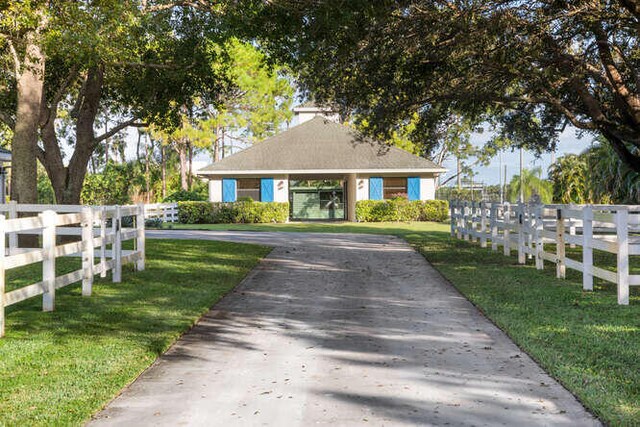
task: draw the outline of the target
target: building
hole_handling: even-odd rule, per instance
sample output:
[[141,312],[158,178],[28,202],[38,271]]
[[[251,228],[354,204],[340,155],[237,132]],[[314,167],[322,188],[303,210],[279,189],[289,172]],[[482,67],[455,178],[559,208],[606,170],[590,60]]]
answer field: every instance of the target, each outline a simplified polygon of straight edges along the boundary
[[355,220],[356,200],[382,200],[402,195],[411,200],[430,200],[435,198],[436,177],[447,170],[427,159],[416,156],[401,149],[365,138],[349,127],[335,122],[330,111],[303,106],[304,111],[295,109],[300,124],[197,171],[198,175],[209,180],[209,199],[213,202],[231,202],[250,197],[256,201],[290,202],[290,220]]

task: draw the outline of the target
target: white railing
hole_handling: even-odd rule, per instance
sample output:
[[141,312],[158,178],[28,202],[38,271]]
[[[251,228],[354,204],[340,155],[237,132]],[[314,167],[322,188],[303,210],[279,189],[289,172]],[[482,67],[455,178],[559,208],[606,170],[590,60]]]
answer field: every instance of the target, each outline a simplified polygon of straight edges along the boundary
[[[482,248],[491,243],[492,250],[497,251],[501,245],[505,255],[510,255],[512,250],[517,250],[519,264],[525,264],[527,259],[535,258],[536,269],[543,269],[545,261],[556,263],[556,277],[564,279],[567,267],[583,273],[583,290],[593,290],[593,276],[616,284],[618,304],[629,305],[629,286],[640,286],[640,275],[632,275],[629,271],[629,255],[640,255],[640,206],[619,205],[544,205],[450,201],[451,235],[470,241],[479,241]],[[616,272],[593,265],[593,249],[616,254]],[[572,247],[582,247],[581,259],[574,259],[566,254],[566,244]],[[547,251],[546,243],[555,245],[554,252]]]
[[178,222],[178,203],[157,203],[155,204],[145,204],[145,219],[160,219],[164,222]]
[[[145,238],[143,205],[131,206],[92,206],[48,205],[23,205],[12,203],[0,207],[0,212],[9,212],[9,218],[0,214],[0,337],[4,335],[5,325],[5,307],[39,295],[43,295],[43,311],[53,311],[55,306],[55,293],[57,289],[82,281],[82,296],[91,296],[94,275],[106,276],[107,271],[112,270],[112,280],[117,283],[121,281],[122,265],[133,261],[137,271],[145,269]],[[42,280],[38,282],[7,292],[6,271],[42,261]],[[56,260],[61,257],[82,257],[82,265],[81,269],[56,277]],[[40,247],[28,248],[18,248],[19,235],[36,235]],[[133,217],[132,227],[122,227],[122,217]],[[128,240],[134,241],[132,250],[122,250],[122,243]],[[58,243],[58,236],[77,236],[81,238],[78,242],[69,237]],[[18,217],[20,213],[37,213],[38,216]]]

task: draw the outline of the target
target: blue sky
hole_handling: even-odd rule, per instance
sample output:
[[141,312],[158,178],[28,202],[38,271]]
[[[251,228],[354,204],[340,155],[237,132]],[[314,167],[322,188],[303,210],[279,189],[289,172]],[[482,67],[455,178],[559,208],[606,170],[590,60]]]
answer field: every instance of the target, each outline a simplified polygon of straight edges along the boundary
[[[556,157],[569,153],[580,153],[591,144],[594,136],[588,135],[584,135],[580,140],[576,135],[576,130],[573,128],[568,128],[560,135]],[[488,185],[499,184],[500,174],[500,157],[496,156],[488,166],[476,166],[474,169],[475,174],[474,181],[479,182],[483,182]],[[519,173],[519,150],[508,150],[501,153],[502,164],[507,166],[507,180]],[[551,162],[551,153],[546,153],[538,158],[532,153],[524,151],[524,168],[542,167],[544,177]],[[471,141],[477,146],[484,144],[491,136],[491,132],[486,132],[482,134],[474,134]],[[443,179],[456,173],[456,161],[454,157],[444,162],[444,166],[449,170]]]

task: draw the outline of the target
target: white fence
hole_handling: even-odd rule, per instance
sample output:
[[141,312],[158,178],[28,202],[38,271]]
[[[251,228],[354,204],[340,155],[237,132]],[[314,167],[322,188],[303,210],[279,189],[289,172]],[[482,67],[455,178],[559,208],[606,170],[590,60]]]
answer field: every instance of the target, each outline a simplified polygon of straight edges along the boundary
[[[640,255],[640,206],[616,205],[540,205],[451,201],[451,235],[461,239],[480,242],[481,247],[487,247],[489,241],[494,252],[502,245],[505,255],[510,255],[512,250],[517,250],[519,264],[525,264],[527,259],[535,259],[536,268],[543,269],[545,261],[556,263],[556,277],[564,279],[567,267],[583,273],[583,290],[593,290],[593,276],[616,284],[618,304],[629,304],[629,286],[640,286],[640,275],[632,275],[629,271],[629,255]],[[593,265],[593,249],[616,254],[616,272]],[[571,247],[582,247],[581,260],[567,257],[566,248],[567,243]],[[546,243],[555,245],[554,252],[546,251]]]
[[158,203],[154,204],[145,204],[145,219],[160,219],[164,222],[178,222],[178,203]]
[[[137,271],[143,270],[145,266],[144,206],[102,206],[98,207],[58,205],[22,205],[12,203],[0,206],[0,212],[8,213],[8,219],[4,214],[0,216],[0,337],[4,335],[5,325],[5,307],[36,296],[43,295],[43,311],[54,311],[56,290],[65,286],[82,281],[82,296],[91,296],[94,275],[106,276],[107,271],[112,270],[112,280],[117,283],[121,281],[122,265],[134,261]],[[6,292],[6,271],[42,261],[42,281]],[[81,269],[56,277],[56,260],[61,257],[82,257],[82,265]],[[40,247],[32,248],[18,248],[19,235],[39,235]],[[79,236],[81,241],[65,242],[58,242],[58,236]],[[132,226],[122,228],[122,217],[133,217]],[[132,250],[122,250],[122,243],[128,240],[134,241]],[[20,213],[36,213],[38,215],[18,218]]]

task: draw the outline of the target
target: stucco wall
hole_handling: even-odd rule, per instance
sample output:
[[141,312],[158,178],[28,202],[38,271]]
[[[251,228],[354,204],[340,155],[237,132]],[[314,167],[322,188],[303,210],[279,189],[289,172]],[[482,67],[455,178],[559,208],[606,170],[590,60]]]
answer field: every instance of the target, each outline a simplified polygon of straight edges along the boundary
[[274,182],[274,202],[289,202],[289,180],[287,175],[283,175],[279,176],[273,176]]
[[222,183],[221,179],[209,179],[209,202],[222,202]]
[[357,188],[356,199],[359,200],[365,200],[369,199],[369,177],[367,176],[368,177],[359,176],[357,179]]

